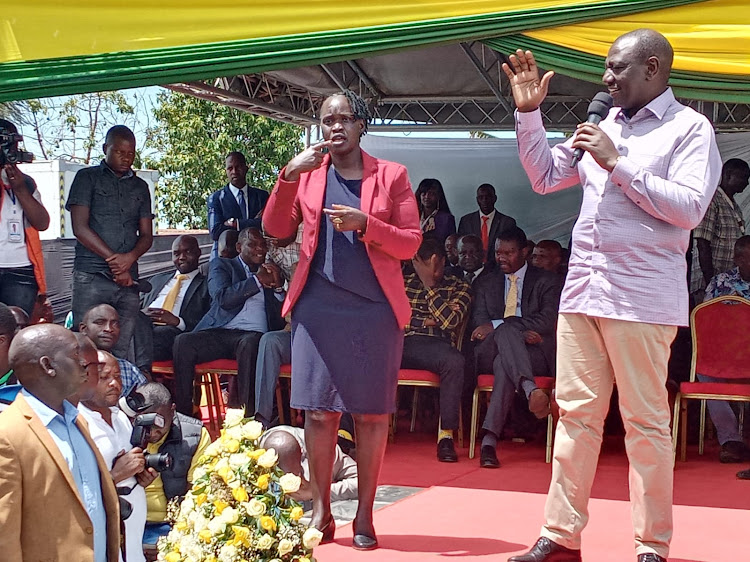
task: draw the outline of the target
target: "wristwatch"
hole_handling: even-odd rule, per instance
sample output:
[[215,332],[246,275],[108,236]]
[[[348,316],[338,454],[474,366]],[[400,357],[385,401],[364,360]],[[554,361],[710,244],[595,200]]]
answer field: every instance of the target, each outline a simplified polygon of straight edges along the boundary
[[284,293],[285,291],[286,290],[282,287],[277,287],[273,289],[275,293]]

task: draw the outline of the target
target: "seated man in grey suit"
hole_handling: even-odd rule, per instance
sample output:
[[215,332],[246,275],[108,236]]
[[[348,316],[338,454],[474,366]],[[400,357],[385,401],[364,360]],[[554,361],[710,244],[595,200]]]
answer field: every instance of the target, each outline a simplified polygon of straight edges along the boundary
[[138,327],[151,332],[153,341],[153,361],[171,360],[174,341],[179,334],[192,331],[208,310],[210,306],[207,278],[199,272],[198,265],[200,254],[200,249],[197,239],[190,235],[177,236],[172,245],[173,264],[177,270],[154,275],[150,280],[153,289],[142,297],[142,307],[145,309],[139,320],[144,323]]
[[479,210],[465,215],[460,220],[458,230],[459,237],[468,234],[478,236],[482,241],[486,257],[485,262],[491,264],[494,258],[495,241],[500,233],[516,225],[515,219],[500,212],[495,207],[497,197],[494,186],[488,183],[478,186],[476,198]]
[[479,373],[494,372],[494,385],[483,427],[485,434],[481,445],[480,466],[486,468],[498,468],[500,464],[495,450],[516,391],[522,390],[529,401],[529,410],[540,419],[549,413],[549,397],[534,383],[534,376],[554,375],[555,329],[561,290],[560,277],[527,264],[526,234],[520,228],[514,227],[500,234],[496,243],[495,257],[498,267],[478,281],[474,291],[472,322],[474,329],[470,338],[479,342],[476,348],[477,369]]
[[280,313],[284,295],[280,272],[276,265],[265,263],[267,244],[259,230],[255,228],[247,228],[239,233],[238,247],[239,255],[234,259],[218,258],[212,260],[208,286],[212,301],[211,308],[192,332],[177,336],[174,346],[174,364],[177,410],[184,414],[193,415],[193,383],[195,375],[195,367],[198,363],[220,359],[236,358],[238,365],[237,385],[229,395],[229,407],[237,407],[254,404],[254,384],[258,345],[264,332],[283,329],[284,323]]

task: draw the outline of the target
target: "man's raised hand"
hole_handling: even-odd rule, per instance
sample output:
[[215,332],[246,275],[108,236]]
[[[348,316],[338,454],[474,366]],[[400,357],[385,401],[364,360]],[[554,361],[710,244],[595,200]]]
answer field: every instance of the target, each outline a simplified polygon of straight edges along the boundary
[[518,49],[515,54],[509,56],[510,65],[503,63],[502,67],[510,82],[514,100],[519,112],[529,112],[537,110],[547,95],[549,82],[553,75],[553,71],[546,72],[540,79],[537,64],[531,51]]

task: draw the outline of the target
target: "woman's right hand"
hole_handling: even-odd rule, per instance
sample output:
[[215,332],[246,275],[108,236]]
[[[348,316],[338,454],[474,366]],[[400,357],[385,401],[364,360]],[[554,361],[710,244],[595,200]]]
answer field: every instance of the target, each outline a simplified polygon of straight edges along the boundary
[[314,170],[321,166],[325,154],[324,149],[330,148],[332,141],[323,141],[305,149],[289,161],[285,168],[284,177],[285,181],[295,182],[299,179],[300,174]]

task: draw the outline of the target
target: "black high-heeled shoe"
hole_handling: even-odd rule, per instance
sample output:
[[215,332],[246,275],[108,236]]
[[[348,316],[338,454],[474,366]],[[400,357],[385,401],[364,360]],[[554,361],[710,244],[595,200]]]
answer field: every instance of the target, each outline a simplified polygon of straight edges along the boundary
[[335,533],[336,526],[334,517],[331,515],[327,522],[323,526],[317,530],[323,534],[320,544],[325,544],[333,542]]
[[373,529],[373,534],[371,537],[369,534],[361,533],[356,530],[356,523],[353,523],[353,530],[354,532],[352,542],[352,547],[357,550],[373,550],[378,548],[378,542]]

